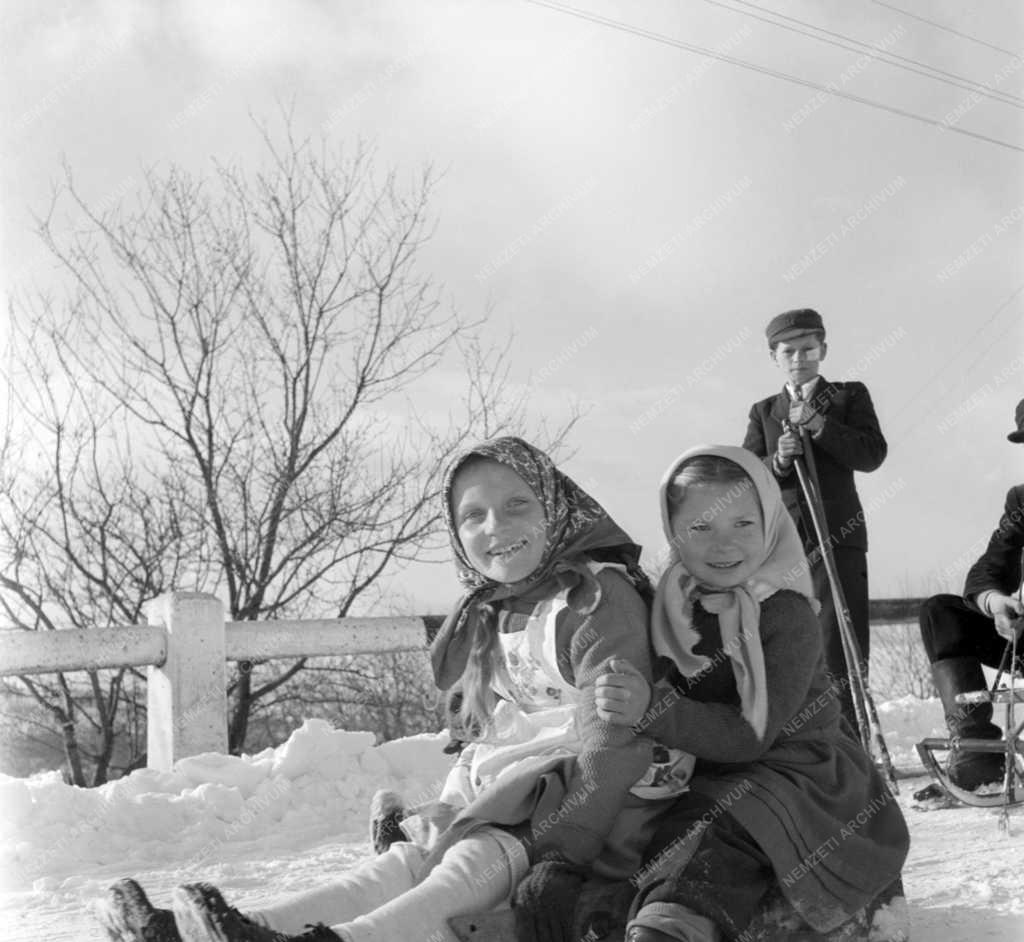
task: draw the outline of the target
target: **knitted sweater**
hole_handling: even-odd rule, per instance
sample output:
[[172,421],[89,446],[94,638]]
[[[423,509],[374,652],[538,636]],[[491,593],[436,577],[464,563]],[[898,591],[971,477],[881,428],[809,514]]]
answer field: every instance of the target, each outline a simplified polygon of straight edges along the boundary
[[[558,613],[556,626],[557,660],[560,674],[580,692],[575,718],[582,745],[578,756],[567,758],[538,757],[537,764],[500,778],[464,809],[439,842],[436,855],[473,827],[486,823],[517,827],[534,861],[553,854],[583,865],[597,857],[632,786],[646,771],[653,757],[653,740],[635,737],[629,728],[612,725],[597,717],[593,690],[597,677],[606,672],[612,657],[628,658],[649,678],[650,668],[646,606],[629,581],[616,570],[604,569],[596,575],[602,598],[593,612],[583,616],[570,605]],[[521,631],[534,607],[550,596],[550,587],[529,597],[500,602],[499,631]]]
[[[659,666],[667,678],[655,687],[650,707],[641,725],[660,742],[694,753],[699,759],[720,763],[746,763],[758,760],[786,739],[796,736],[805,738],[813,732],[837,733],[840,710],[835,698],[826,696],[829,683],[820,663],[822,652],[819,624],[803,596],[784,589],[762,603],[760,629],[768,690],[768,714],[764,737],[760,740],[742,714],[729,661],[723,655],[716,616],[706,613],[697,602],[694,609],[695,625],[703,638],[694,651],[712,658],[711,668],[692,678],[683,678],[666,658]],[[813,705],[804,722],[792,722],[806,707]]]

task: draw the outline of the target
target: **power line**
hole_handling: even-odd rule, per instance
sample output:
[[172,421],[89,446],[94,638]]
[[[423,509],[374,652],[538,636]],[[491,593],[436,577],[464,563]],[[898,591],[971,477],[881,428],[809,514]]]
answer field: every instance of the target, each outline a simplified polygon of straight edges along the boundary
[[522,0],[527,3],[551,9],[555,11],[615,29],[700,55],[709,57],[762,74],[907,118],[1019,152],[1024,153],[1024,147],[997,139],[887,104],[855,95],[786,73],[776,71],[741,59],[718,53],[713,50],[691,44],[648,30],[548,0]]
[[[899,414],[903,414],[937,378],[944,375],[949,367],[987,326],[995,320],[1024,290],[1024,283],[1016,288],[1004,302],[997,307],[990,317],[981,324],[970,336],[967,340],[958,342],[956,350],[952,356],[942,363],[939,367],[911,397],[901,407]],[[926,411],[925,416],[933,410],[934,406]],[[1005,330],[996,337],[1001,337]]]
[[[1011,323],[1007,328],[996,334],[992,341],[979,352],[978,356],[967,365],[964,369],[964,374],[969,374],[970,372],[998,342],[1000,342],[1012,326],[1019,326],[1019,321],[1015,324]],[[999,313],[1007,306],[1005,304],[996,312]]]
[[[773,17],[795,23],[814,31],[813,33],[772,19],[732,7],[717,0],[703,0],[705,2],[795,33],[854,52],[865,48],[886,64],[969,91],[1024,109],[1024,99],[993,88],[989,85],[947,71],[918,60],[883,50],[873,45],[774,11],[766,9],[757,4],[743,0],[732,0],[742,6],[752,8]],[[837,37],[829,40],[827,36]]]
[[894,5],[880,0],[869,0],[871,2],[932,26],[938,29],[952,34],[1012,57],[1017,58],[1019,54],[939,23],[912,13]]

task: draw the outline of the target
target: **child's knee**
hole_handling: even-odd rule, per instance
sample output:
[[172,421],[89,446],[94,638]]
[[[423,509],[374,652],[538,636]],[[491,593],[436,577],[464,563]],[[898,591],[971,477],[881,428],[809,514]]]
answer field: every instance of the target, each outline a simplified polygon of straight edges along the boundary
[[500,828],[487,826],[479,829],[460,839],[445,852],[440,865],[461,873],[472,885],[479,887],[485,884],[491,884],[496,898],[507,898],[529,870],[528,855],[522,842],[509,832]]
[[418,883],[423,874],[424,864],[429,851],[421,845],[406,841],[394,842],[390,847],[371,862],[368,866],[389,870],[400,871],[408,875],[412,884]]

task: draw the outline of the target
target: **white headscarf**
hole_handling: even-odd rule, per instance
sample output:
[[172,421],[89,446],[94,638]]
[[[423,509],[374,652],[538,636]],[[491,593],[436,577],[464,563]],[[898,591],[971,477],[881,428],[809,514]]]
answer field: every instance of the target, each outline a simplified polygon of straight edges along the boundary
[[[669,543],[670,564],[658,583],[652,614],[651,641],[656,653],[672,658],[683,677],[691,677],[709,668],[712,659],[692,652],[702,636],[693,626],[692,610],[695,593],[706,610],[718,615],[724,653],[729,657],[740,697],[742,714],[761,739],[767,724],[767,693],[762,644],[759,629],[761,602],[785,587],[806,596],[815,612],[819,610],[802,545],[794,524],[783,503],[778,484],[760,459],[747,449],[733,446],[701,445],[682,453],[663,476],[659,491],[663,528]],[[752,575],[741,585],[728,589],[703,588],[682,564],[670,519],[669,488],[685,462],[699,456],[719,457],[736,463],[751,479],[761,506],[764,528],[764,554]]]

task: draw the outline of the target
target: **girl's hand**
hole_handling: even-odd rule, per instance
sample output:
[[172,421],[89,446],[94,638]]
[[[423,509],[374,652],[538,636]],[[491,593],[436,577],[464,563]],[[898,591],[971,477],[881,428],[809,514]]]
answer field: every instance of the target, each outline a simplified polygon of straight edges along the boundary
[[646,712],[651,696],[651,687],[646,679],[629,660],[621,658],[613,658],[609,665],[610,672],[599,676],[595,685],[595,699],[596,711],[599,718],[614,725],[633,726],[641,720]]

